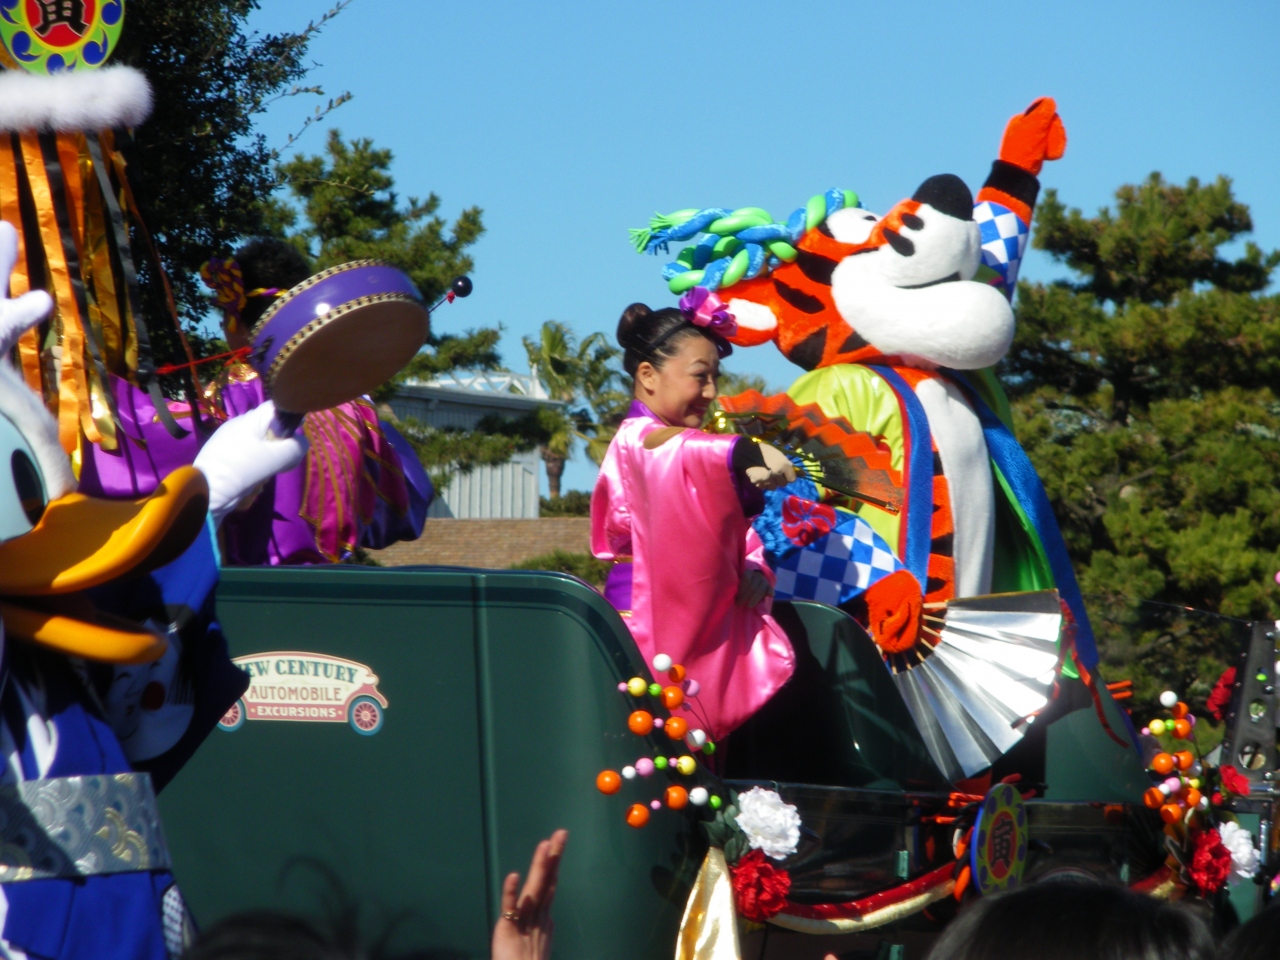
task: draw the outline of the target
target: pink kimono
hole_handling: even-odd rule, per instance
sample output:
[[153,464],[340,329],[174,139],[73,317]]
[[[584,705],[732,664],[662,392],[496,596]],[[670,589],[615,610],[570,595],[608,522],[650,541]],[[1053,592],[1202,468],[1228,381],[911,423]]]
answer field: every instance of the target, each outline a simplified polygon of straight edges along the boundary
[[740,578],[749,569],[759,569],[773,582],[761,545],[744,513],[730,463],[735,437],[711,435],[690,428],[650,451],[643,447],[645,435],[665,425],[644,405],[635,401],[606,453],[592,497],[592,552],[597,558],[618,561],[605,594],[626,616],[636,644],[647,663],[658,653],[668,654],[700,684],[694,715],[701,719],[713,741],[724,737],[764,705],[792,677],[795,655],[784,633],[770,615],[770,598],[751,610],[738,607],[734,601]]

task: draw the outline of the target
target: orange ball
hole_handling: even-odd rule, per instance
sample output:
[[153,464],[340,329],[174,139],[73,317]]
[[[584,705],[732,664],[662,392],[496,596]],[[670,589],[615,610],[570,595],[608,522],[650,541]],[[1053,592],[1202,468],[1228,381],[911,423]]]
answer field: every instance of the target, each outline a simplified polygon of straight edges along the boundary
[[1165,823],[1171,825],[1181,821],[1183,814],[1182,808],[1178,804],[1172,803],[1166,803],[1160,809],[1160,816]]
[[1171,773],[1174,767],[1174,761],[1172,755],[1162,752],[1155,755],[1151,761],[1151,768],[1161,775],[1167,775]]
[[667,788],[665,792],[665,801],[667,806],[672,809],[676,810],[684,808],[688,803],[688,793],[684,787],[677,785],[672,785]]
[[640,828],[645,826],[649,820],[650,814],[649,808],[642,804],[633,804],[628,810],[626,816],[626,821],[630,827]]
[[604,770],[596,777],[596,786],[603,794],[610,795],[618,792],[621,787],[621,778],[618,773],[612,770]]
[[687,732],[688,728],[687,721],[679,717],[672,717],[667,719],[663,728],[667,736],[672,740],[682,740]]
[[635,734],[641,736],[649,734],[652,730],[654,726],[652,715],[648,712],[643,710],[638,710],[629,715],[628,722],[628,728]]
[[1179,770],[1184,771],[1190,769],[1194,761],[1194,754],[1190,751],[1180,751],[1173,755],[1176,764]]
[[1144,803],[1148,808],[1157,809],[1164,805],[1165,800],[1165,796],[1162,791],[1155,787],[1151,787],[1145,791],[1143,797]]
[[662,701],[667,710],[673,710],[680,706],[684,700],[684,695],[681,689],[677,686],[671,685],[662,689]]
[[1185,718],[1189,713],[1189,706],[1184,702],[1178,701],[1171,711],[1173,717],[1176,720]]
[[674,664],[668,671],[667,675],[670,681],[675,684],[681,683],[687,677],[687,671],[681,664]]
[[1178,719],[1174,721],[1174,734],[1175,738],[1182,740],[1188,739],[1192,729],[1190,721],[1183,719]]
[[1184,793],[1184,800],[1189,808],[1193,808],[1197,807],[1202,797],[1201,791],[1195,788],[1188,788]]

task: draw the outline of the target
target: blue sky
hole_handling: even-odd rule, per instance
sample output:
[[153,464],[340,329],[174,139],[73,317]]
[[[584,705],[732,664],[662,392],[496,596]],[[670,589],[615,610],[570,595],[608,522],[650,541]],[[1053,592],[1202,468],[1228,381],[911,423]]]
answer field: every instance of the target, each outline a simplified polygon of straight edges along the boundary
[[[563,320],[580,333],[613,330],[622,308],[633,300],[668,304],[660,260],[634,254],[626,230],[643,224],[652,213],[694,206],[763,206],[782,219],[811,195],[835,186],[856,190],[866,206],[882,212],[935,172],[956,172],[976,190],[985,177],[1007,118],[1041,95],[1055,96],[1069,135],[1067,155],[1044,169],[1042,183],[1088,213],[1110,202],[1115,188],[1158,170],[1174,181],[1228,174],[1254,215],[1255,239],[1265,249],[1280,247],[1280,55],[1280,3],[1089,2],[1020,4],[807,2],[504,2],[426,3],[407,0],[354,0],[311,45],[316,67],[306,81],[354,98],[300,140],[295,149],[319,153],[327,125],[392,149],[398,190],[405,196],[439,193],[446,216],[474,204],[483,208],[487,234],[474,246],[476,293],[436,314],[438,330],[503,323],[505,359],[513,369],[526,370],[519,341],[547,319]],[[250,22],[260,32],[299,28],[328,9],[325,0],[265,0]],[[728,365],[783,387],[801,372],[768,346],[735,352]],[[316,103],[303,96],[278,102],[259,126],[272,144],[282,145]],[[581,454],[566,472],[566,488],[589,489],[595,470]],[[1047,257],[1033,252],[1022,277],[1045,280],[1063,274]]]

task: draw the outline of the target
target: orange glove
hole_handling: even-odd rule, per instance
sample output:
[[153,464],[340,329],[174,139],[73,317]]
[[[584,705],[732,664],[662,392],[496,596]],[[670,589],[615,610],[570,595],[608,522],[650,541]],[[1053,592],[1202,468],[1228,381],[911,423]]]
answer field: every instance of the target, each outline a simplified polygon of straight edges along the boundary
[[999,159],[1035,175],[1039,174],[1045,160],[1056,160],[1062,157],[1065,151],[1067,140],[1064,126],[1057,112],[1055,100],[1049,96],[1035,100],[1024,113],[1011,118],[1006,127],[999,154]]

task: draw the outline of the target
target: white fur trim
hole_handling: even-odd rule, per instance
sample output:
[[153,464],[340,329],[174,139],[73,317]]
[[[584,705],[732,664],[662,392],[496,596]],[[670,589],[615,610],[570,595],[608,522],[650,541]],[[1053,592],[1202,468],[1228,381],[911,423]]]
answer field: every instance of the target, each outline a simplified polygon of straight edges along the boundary
[[986,284],[963,280],[915,289],[904,289],[865,271],[861,262],[880,256],[878,251],[846,258],[834,270],[832,289],[835,305],[847,323],[871,344],[887,355],[908,354],[917,356],[937,365],[960,369],[976,369],[992,365],[1006,354],[1014,335],[1015,323],[1012,309],[1001,292]]
[[777,319],[769,308],[765,305],[739,298],[729,300],[728,308],[739,325],[750,330],[761,331],[771,331],[777,328]]
[[21,70],[0,72],[0,130],[9,131],[45,130],[68,131],[90,131],[139,125],[150,114],[152,106],[152,90],[141,72],[130,67],[117,65],[89,72],[65,72],[41,77]]
[[56,422],[35,393],[31,390],[7,361],[0,359],[0,413],[12,422],[30,445],[44,478],[47,498],[52,501],[75,490],[77,484],[67,455],[60,446]]
[[880,218],[870,211],[862,208],[845,208],[832,213],[825,221],[834,239],[842,243],[851,244],[861,244],[867,240],[875,224]]

